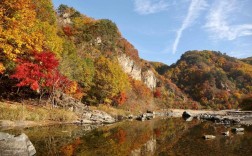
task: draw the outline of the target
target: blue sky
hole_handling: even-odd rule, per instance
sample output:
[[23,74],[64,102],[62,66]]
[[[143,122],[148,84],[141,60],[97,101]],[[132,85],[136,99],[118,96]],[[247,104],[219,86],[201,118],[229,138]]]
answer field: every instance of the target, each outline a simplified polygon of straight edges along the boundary
[[65,4],[72,7],[86,15],[98,19],[109,19],[116,23],[123,36],[138,49],[140,57],[147,60],[163,62],[167,64],[175,63],[185,51],[192,50],[212,50],[219,51],[238,58],[243,58],[252,56],[252,0],[52,0],[56,9],[61,4]]

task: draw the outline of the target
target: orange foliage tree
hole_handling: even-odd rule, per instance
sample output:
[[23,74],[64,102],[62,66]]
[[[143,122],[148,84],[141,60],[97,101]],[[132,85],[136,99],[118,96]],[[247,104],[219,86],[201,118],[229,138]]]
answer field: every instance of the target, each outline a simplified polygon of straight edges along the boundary
[[127,96],[125,92],[120,92],[114,99],[115,105],[122,105],[126,102],[127,98]]
[[15,59],[19,55],[28,52],[28,50],[42,50],[43,40],[43,34],[35,27],[36,21],[36,13],[33,7],[32,0],[1,0],[0,3],[0,52],[4,54],[7,58],[11,60]]
[[137,94],[138,98],[148,98],[152,97],[152,94],[150,89],[144,84],[142,84],[144,83],[138,80],[135,80],[131,79],[132,88],[135,93]]
[[126,140],[126,134],[127,134],[125,130],[121,129],[118,129],[117,133],[115,134],[115,138],[116,138],[119,144],[121,144],[125,142]]

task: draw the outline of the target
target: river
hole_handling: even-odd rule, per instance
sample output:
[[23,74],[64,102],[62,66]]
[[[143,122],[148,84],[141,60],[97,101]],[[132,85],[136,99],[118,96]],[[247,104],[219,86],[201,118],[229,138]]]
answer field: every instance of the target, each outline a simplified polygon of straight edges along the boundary
[[[145,156],[157,155],[161,156],[172,155],[179,155],[183,156],[188,155],[192,156],[203,155],[207,156],[212,155],[216,156],[220,155],[237,156],[235,155],[247,156],[252,155],[252,126],[243,126],[246,131],[242,134],[238,134],[231,132],[232,126],[217,125],[211,122],[202,122],[198,120],[194,120],[189,122],[185,121],[181,118],[167,118],[165,119],[155,119],[148,121],[125,121],[110,125],[100,126],[100,127],[84,125],[60,125],[41,127],[36,127],[23,129],[3,130],[2,131],[14,134],[18,134],[22,132],[26,134],[34,145],[37,152],[36,156],[68,156],[72,155],[95,156],[125,156],[129,155],[136,156],[140,155]],[[204,140],[202,136],[206,134],[216,135],[216,138],[212,140]],[[230,136],[225,136],[220,133],[230,130]]]

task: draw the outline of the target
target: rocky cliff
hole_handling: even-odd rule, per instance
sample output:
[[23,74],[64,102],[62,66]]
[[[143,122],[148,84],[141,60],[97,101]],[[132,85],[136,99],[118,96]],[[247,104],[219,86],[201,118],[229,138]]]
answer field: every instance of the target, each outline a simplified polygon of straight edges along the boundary
[[132,59],[125,54],[122,54],[118,56],[118,61],[122,68],[124,72],[125,72],[130,75],[133,79],[137,80],[141,80],[142,78],[141,74],[142,70],[141,72],[141,67],[136,64]]
[[155,75],[152,70],[148,69],[147,71],[142,72],[142,80],[147,86],[149,88],[153,90],[156,88],[157,80],[157,79]]
[[157,81],[157,77],[156,79],[155,75],[152,70],[149,69],[145,71],[143,71],[140,65],[139,65],[132,59],[125,54],[122,54],[118,56],[118,61],[125,73],[129,74],[133,79],[142,81],[143,82],[147,85],[147,87],[151,89],[152,90],[154,90],[156,87]]

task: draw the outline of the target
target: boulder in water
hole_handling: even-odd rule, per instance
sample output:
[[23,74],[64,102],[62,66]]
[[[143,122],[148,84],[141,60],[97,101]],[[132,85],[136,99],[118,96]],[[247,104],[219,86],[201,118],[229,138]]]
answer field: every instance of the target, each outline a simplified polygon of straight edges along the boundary
[[232,130],[235,132],[244,132],[244,128],[233,128]]
[[193,120],[193,117],[188,117],[190,118],[186,118],[185,121],[189,122]]
[[215,139],[217,137],[213,135],[204,135],[203,138],[207,140],[211,139]]
[[222,132],[223,135],[228,136],[229,136],[229,131],[225,131],[227,132]]
[[11,156],[9,155],[17,156],[32,156],[36,154],[36,151],[33,145],[27,136],[23,132],[22,134],[15,137],[14,135],[11,135],[7,133],[0,132],[0,155],[3,156]]
[[187,118],[192,117],[191,113],[190,113],[186,111],[184,111],[182,115],[183,118]]

